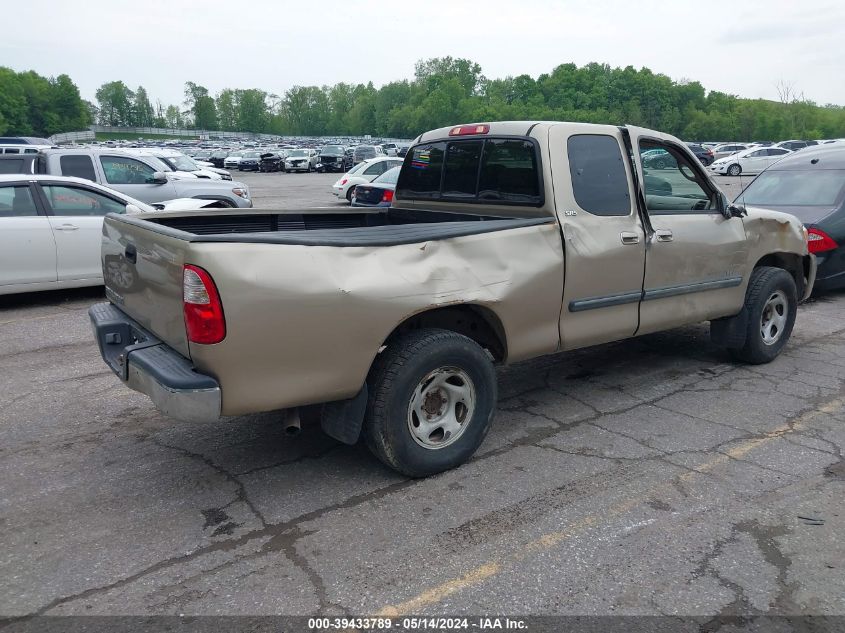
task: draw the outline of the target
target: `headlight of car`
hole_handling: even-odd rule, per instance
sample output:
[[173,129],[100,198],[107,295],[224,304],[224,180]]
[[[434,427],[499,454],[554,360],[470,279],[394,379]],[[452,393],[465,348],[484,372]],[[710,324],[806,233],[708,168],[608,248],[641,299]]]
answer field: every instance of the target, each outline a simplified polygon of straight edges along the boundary
[[232,189],[232,192],[236,195],[240,197],[245,199],[249,199],[249,193],[247,188],[246,188],[237,187]]

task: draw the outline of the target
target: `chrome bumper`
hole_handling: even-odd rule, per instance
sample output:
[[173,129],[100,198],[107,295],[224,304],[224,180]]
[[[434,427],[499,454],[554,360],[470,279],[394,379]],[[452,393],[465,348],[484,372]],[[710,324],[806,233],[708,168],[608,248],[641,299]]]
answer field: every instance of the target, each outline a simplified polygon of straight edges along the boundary
[[89,308],[89,316],[103,359],[116,375],[130,388],[148,396],[162,413],[176,419],[197,422],[215,421],[220,416],[222,396],[220,386],[214,378],[194,371],[190,361],[156,338],[110,303],[100,303]]

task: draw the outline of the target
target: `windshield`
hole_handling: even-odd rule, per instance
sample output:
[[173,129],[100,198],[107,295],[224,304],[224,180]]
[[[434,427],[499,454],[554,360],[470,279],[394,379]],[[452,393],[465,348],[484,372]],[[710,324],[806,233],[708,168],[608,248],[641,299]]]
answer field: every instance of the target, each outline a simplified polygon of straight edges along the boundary
[[174,170],[181,171],[196,171],[200,169],[198,165],[189,157],[182,155],[177,156],[161,157],[159,158],[171,166]]
[[395,184],[397,183],[399,174],[401,170],[401,167],[395,167],[390,169],[381,175],[374,179],[374,183]]
[[243,157],[244,158],[259,158],[260,156],[259,152],[253,151],[249,151],[251,152],[244,152]]
[[359,158],[362,157],[375,157],[376,153],[375,148],[371,146],[360,146],[355,149],[355,156]]
[[745,204],[763,206],[834,206],[845,188],[845,170],[821,170],[797,171],[766,171],[756,178],[739,197],[740,201]]
[[322,154],[341,154],[344,152],[344,148],[341,146],[330,145],[322,148]]
[[296,150],[292,150],[289,154],[290,157],[303,157],[308,155],[307,151],[302,149],[298,149]]

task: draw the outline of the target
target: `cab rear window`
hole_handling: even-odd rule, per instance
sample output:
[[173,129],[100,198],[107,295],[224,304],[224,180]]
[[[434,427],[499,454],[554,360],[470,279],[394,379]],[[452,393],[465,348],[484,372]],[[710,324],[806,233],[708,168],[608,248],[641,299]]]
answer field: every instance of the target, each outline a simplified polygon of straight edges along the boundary
[[543,204],[537,148],[530,140],[491,138],[423,143],[411,149],[407,154],[397,185],[397,197],[407,199],[435,199],[538,206]]

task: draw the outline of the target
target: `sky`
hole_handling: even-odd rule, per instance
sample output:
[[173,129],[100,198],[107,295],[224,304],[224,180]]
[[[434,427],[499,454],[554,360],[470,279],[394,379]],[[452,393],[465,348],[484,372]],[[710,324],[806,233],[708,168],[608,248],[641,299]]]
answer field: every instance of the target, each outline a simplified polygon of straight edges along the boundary
[[416,60],[450,55],[475,60],[488,78],[544,73],[563,63],[585,64],[593,61],[618,66],[646,67],[677,80],[700,81],[705,88],[752,98],[778,99],[778,82],[789,84],[798,94],[819,104],[845,104],[845,3],[840,0],[728,0],[580,0],[516,0],[395,2],[368,0],[335,1],[239,0],[109,0],[30,0],[8,9],[0,45],[0,65],[50,76],[67,73],[79,87],[83,97],[93,101],[97,88],[106,81],[123,80],[131,89],[143,85],[153,101],[160,99],[164,105],[183,102],[183,85],[188,80],[207,87],[213,96],[224,88],[257,88],[280,95],[292,86],[372,82],[376,85],[412,77]]

